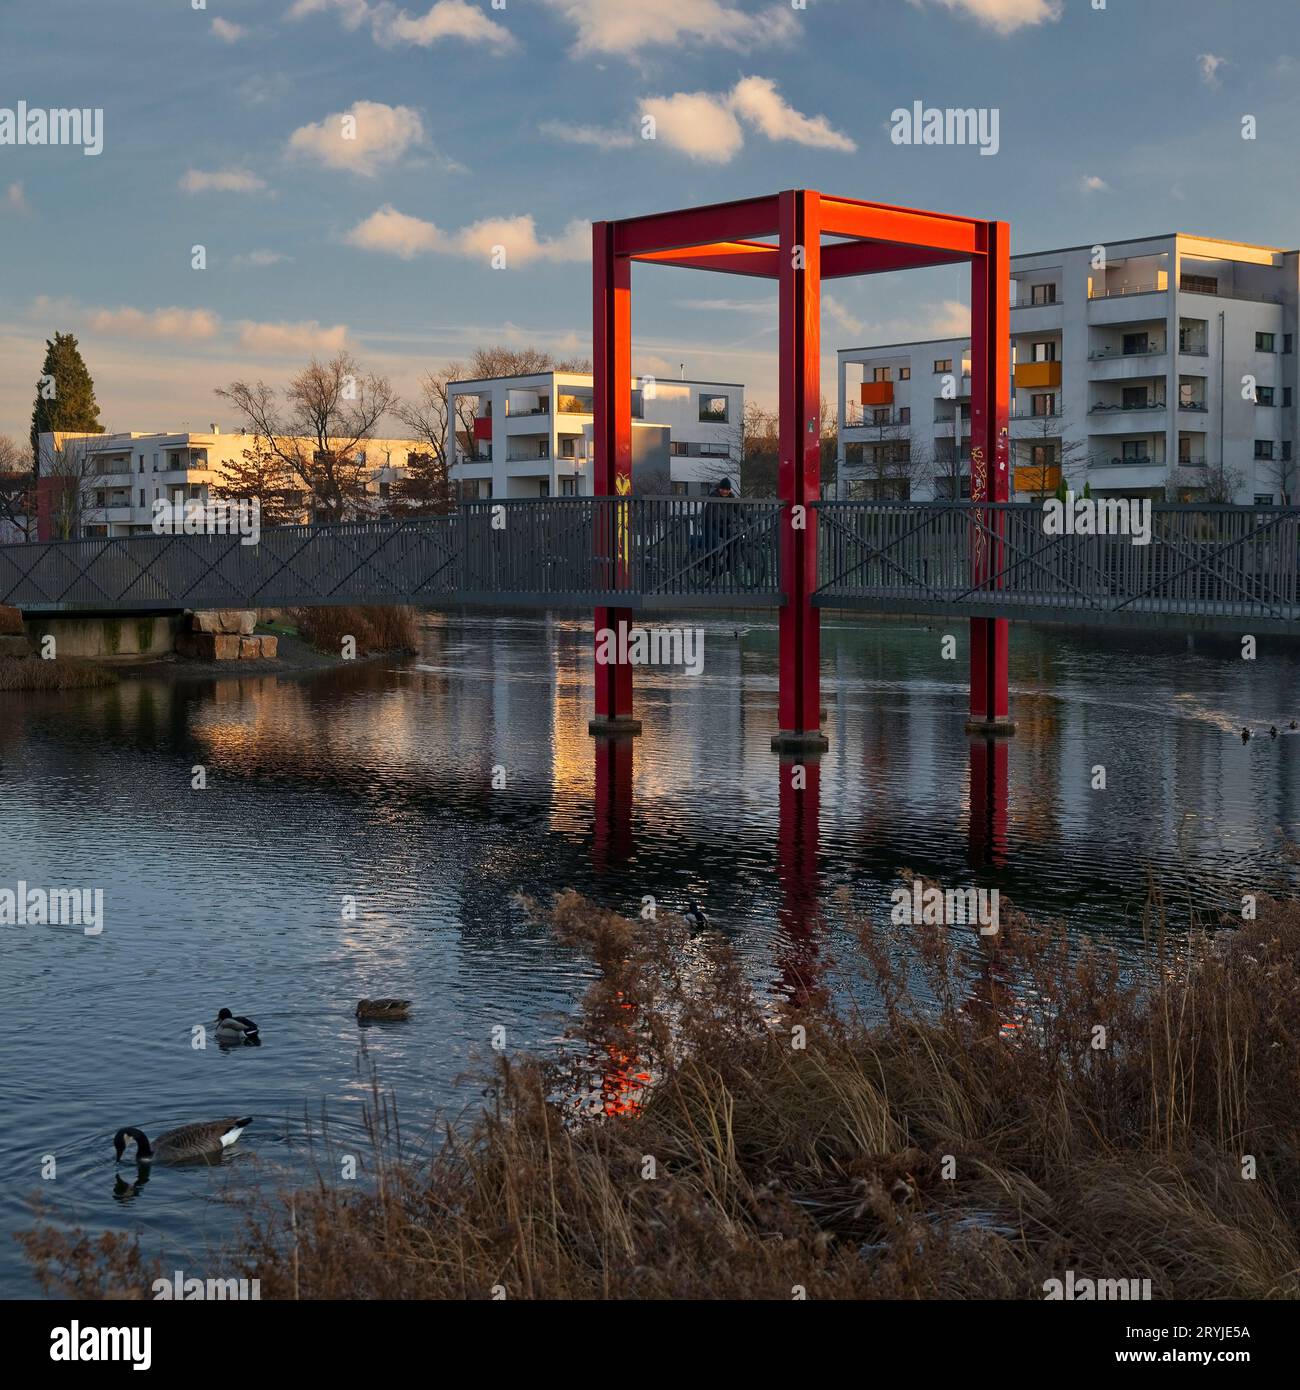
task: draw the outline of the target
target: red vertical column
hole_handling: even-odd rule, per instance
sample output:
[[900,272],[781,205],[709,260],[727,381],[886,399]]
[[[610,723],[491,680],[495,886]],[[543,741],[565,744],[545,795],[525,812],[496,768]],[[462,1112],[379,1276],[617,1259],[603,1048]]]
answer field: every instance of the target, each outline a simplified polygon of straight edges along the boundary
[[781,890],[778,920],[783,934],[776,954],[783,990],[790,1005],[804,1008],[822,989],[819,979],[822,967],[819,957],[819,868],[820,758],[781,757],[779,766],[777,875]]
[[820,197],[815,191],[785,191],[779,195],[779,496],[786,505],[782,518],[781,573],[786,601],[779,614],[779,729],[771,744],[778,751],[819,751],[829,746],[820,729],[819,659],[820,655],[819,613],[811,601],[816,584],[816,513],[809,505],[820,497]]
[[[971,297],[972,376],[971,395],[971,503],[1006,503],[1011,497],[1008,425],[1010,380],[1009,263],[1009,225],[1003,221],[985,224],[983,253],[973,259]],[[967,731],[989,735],[1015,732],[1009,716],[1008,663],[1008,621],[1002,618],[970,620],[970,714]],[[997,586],[1003,564],[1002,539],[1005,518],[996,510],[975,510],[971,531],[973,583]]]
[[[593,534],[598,586],[616,591],[626,586],[628,557],[626,540],[631,508],[617,500],[631,496],[631,262],[615,252],[613,223],[600,222],[593,225],[593,301],[594,407]],[[633,717],[632,666],[616,658],[626,645],[617,639],[620,628],[631,625],[631,609],[599,605],[595,610],[595,717],[588,725],[592,734],[635,734],[641,732],[641,722]],[[614,643],[602,643],[600,635],[605,629],[616,634]],[[603,661],[612,646],[616,659]]]

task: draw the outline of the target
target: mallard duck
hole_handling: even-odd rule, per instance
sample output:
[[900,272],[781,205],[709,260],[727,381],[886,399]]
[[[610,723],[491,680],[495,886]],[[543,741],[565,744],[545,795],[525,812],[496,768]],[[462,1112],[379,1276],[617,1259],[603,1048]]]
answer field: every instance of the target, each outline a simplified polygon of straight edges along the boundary
[[706,915],[695,899],[691,898],[687,910],[684,914],[685,919],[698,929],[706,929],[709,925],[709,921]]
[[222,1008],[218,1014],[214,1032],[218,1043],[231,1044],[254,1042],[259,1040],[258,1025],[252,1020],[244,1016],[234,1016],[228,1008]]
[[392,998],[361,999],[356,1006],[356,1016],[358,1020],[404,1020],[409,1016],[411,1000]]
[[139,1128],[127,1127],[119,1130],[114,1137],[114,1146],[118,1161],[122,1160],[127,1141],[132,1139],[136,1145],[136,1161],[141,1164],[153,1162],[173,1163],[213,1156],[235,1143],[244,1129],[252,1122],[252,1116],[189,1124],[164,1132],[152,1143]]

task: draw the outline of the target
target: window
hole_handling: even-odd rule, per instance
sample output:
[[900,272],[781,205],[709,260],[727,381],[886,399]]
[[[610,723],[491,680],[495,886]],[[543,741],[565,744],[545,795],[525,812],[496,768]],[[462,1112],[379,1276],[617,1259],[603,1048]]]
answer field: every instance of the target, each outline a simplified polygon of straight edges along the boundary
[[1183,409],[1197,408],[1201,403],[1194,394],[1195,386],[1192,382],[1181,382],[1179,386],[1179,406]]
[[139,507],[143,509],[146,505],[145,498],[145,491],[142,487],[139,491]]
[[1125,462],[1142,462],[1147,460],[1146,450],[1147,446],[1142,440],[1122,441],[1122,456]]
[[892,369],[888,367],[879,367],[873,369],[873,374],[872,378],[873,382],[890,382],[892,379]]
[[1122,350],[1124,355],[1140,355],[1149,353],[1149,334],[1144,332],[1138,333],[1124,333],[1123,338],[1123,346]]
[[546,459],[550,457],[550,443],[549,439],[538,440],[538,452],[537,457],[540,459]]
[[1274,503],[1272,494],[1255,494],[1253,500],[1255,506],[1270,506]]
[[390,495],[390,483],[386,481],[381,481],[378,486],[379,495],[381,499],[387,499]]
[[1032,416],[1047,417],[1054,415],[1054,397],[1050,392],[1032,395]]
[[908,366],[899,368],[899,381],[905,381],[910,380],[911,374],[910,366]]
[[1031,285],[1031,303],[1037,305],[1056,303],[1056,285],[1051,283]]
[[1184,436],[1180,436],[1178,443],[1178,462],[1181,464],[1190,464],[1192,461],[1192,441],[1190,437]]
[[1281,459],[1284,461],[1290,461],[1292,458],[1292,442],[1288,440],[1281,443]]
[[145,465],[145,457],[143,454],[139,456],[138,463],[138,472],[143,473]]
[[155,452],[152,457],[152,471],[158,471],[159,467],[159,453]]
[[1262,352],[1271,353],[1275,351],[1275,334],[1266,332],[1256,332],[1255,337],[1255,351]]
[[872,408],[872,419],[871,423],[875,425],[888,425],[890,421],[890,407]]
[[561,439],[561,456],[567,458],[571,458],[575,457],[576,445],[576,439],[571,436],[566,436]]
[[1289,354],[1293,352],[1293,335],[1288,333],[1283,335],[1283,353]]
[[1031,450],[1031,459],[1033,467],[1041,469],[1055,464],[1055,446],[1049,445],[1034,445]]
[[560,480],[561,496],[576,496],[576,479],[572,477],[565,477]]
[[1180,290],[1185,293],[1191,293],[1217,295],[1218,289],[1218,281],[1216,277],[1188,274],[1183,274],[1180,279]]
[[933,366],[933,370],[935,374],[943,374],[952,372],[952,358],[946,359],[935,359]]
[[539,497],[549,497],[550,493],[550,489],[549,480],[543,479],[539,481]]
[[1266,406],[1270,407],[1275,404],[1274,397],[1274,388],[1270,386],[1258,386],[1256,389],[1256,404],[1259,406]]
[[911,423],[911,411],[910,407],[900,407],[898,413],[898,423],[906,425]]
[[709,395],[701,394],[699,401],[699,418],[701,422],[724,423],[728,422],[728,410],[729,404],[728,397],[724,395]]
[[1292,388],[1288,386],[1283,388],[1282,404],[1284,408],[1290,408],[1293,403],[1293,399]]
[[671,443],[671,453],[675,456],[687,456],[689,452],[688,444],[683,441],[673,440]]
[[729,446],[724,443],[700,443],[699,448],[699,456],[704,457],[729,457]]
[[687,495],[688,489],[688,484],[683,481],[672,481],[671,488],[672,495],[679,496],[683,496]]
[[1257,460],[1272,460],[1274,456],[1272,440],[1254,440],[1254,458]]
[[1057,350],[1057,344],[1053,341],[1033,342],[1032,349],[1032,362],[1056,362]]
[[1124,409],[1146,409],[1150,403],[1148,388],[1141,386],[1139,387],[1126,387],[1122,389],[1122,404]]

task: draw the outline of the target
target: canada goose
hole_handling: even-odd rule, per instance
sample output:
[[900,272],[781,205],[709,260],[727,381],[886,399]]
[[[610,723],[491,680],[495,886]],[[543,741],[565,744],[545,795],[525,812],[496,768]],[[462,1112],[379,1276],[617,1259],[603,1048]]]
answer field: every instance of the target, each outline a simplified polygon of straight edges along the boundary
[[693,897],[689,902],[687,911],[683,914],[686,920],[699,929],[706,929],[709,925],[709,919]]
[[128,1138],[136,1143],[136,1162],[141,1163],[159,1162],[172,1163],[214,1156],[236,1141],[242,1132],[252,1121],[252,1116],[189,1124],[164,1132],[152,1143],[141,1130],[131,1127],[120,1129],[114,1137],[114,1146],[118,1161],[122,1159]]
[[214,1033],[219,1044],[236,1044],[260,1041],[258,1026],[253,1020],[244,1016],[234,1016],[228,1008],[222,1008],[218,1014]]
[[1279,735],[1276,726],[1270,726],[1269,732],[1270,738],[1275,738]]
[[356,1016],[358,1020],[403,1020],[408,1017],[411,1004],[410,1000],[391,998],[361,999],[356,1006]]

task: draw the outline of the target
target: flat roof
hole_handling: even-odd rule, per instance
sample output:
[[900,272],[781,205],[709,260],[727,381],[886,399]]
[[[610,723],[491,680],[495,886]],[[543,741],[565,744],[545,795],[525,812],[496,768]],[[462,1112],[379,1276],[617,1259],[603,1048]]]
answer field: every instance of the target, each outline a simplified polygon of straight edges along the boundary
[[1183,239],[1210,242],[1226,246],[1233,246],[1266,251],[1278,254],[1289,254],[1287,248],[1275,247],[1267,244],[1246,242],[1184,231],[1176,231],[1148,236],[1127,238],[1121,240],[1093,242],[1029,252],[1018,252],[1012,255],[1012,261],[1024,257],[1058,254],[1068,251],[1087,250],[1094,245],[1121,246],[1165,240]]
[[[587,372],[569,371],[562,369],[544,369],[534,373],[520,373],[489,377],[460,379],[448,383],[448,387],[457,386],[485,384],[506,381],[525,381],[540,377],[571,376],[594,378],[592,373]],[[639,378],[652,377],[658,383],[668,384],[675,383],[693,385],[720,386],[743,390],[745,383],[734,383],[692,378],[676,378],[656,376],[652,373],[634,374],[631,379],[634,383]]]

